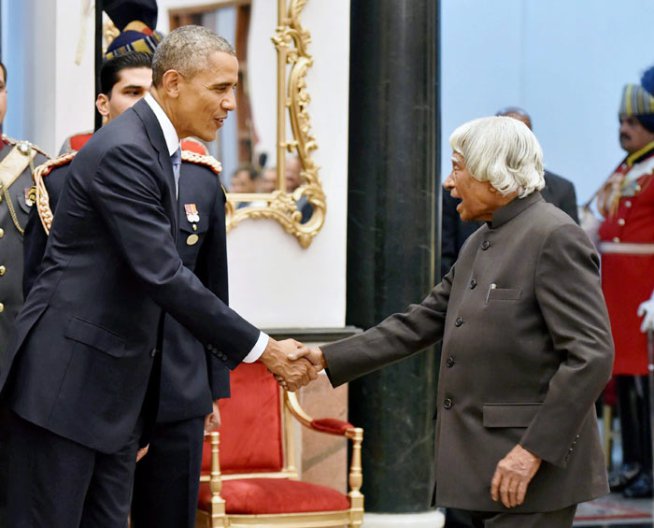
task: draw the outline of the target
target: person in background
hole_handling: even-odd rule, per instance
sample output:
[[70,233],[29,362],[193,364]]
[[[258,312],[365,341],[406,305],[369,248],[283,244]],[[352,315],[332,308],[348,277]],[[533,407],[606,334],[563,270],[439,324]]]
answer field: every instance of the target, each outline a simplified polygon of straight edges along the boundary
[[[478,222],[462,222],[457,212],[457,207],[460,201],[447,193],[442,193],[442,201],[441,274],[445,275],[456,260],[465,240],[482,224]],[[545,169],[544,177],[545,181],[545,186],[541,191],[543,198],[568,213],[573,220],[578,223],[577,200],[574,185],[568,180]],[[497,116],[508,116],[519,120],[532,129],[531,117],[521,108],[512,106],[503,109],[496,113]]]
[[230,181],[230,192],[235,193],[257,193],[257,186],[259,178],[259,173],[253,166],[247,165],[236,168]]
[[[619,121],[619,142],[626,155],[602,187],[597,196],[597,209],[603,217],[599,230],[599,250],[602,256],[602,284],[609,312],[616,350],[616,356],[613,370],[621,432],[623,465],[611,474],[610,483],[612,491],[621,491],[626,498],[652,497],[652,439],[649,402],[647,338],[646,331],[653,329],[654,302],[646,300],[654,291],[654,68],[650,68],[643,76],[640,84],[628,84],[624,87],[618,115]],[[642,326],[638,316],[647,313]]]
[[[2,134],[0,141],[0,350],[7,349],[13,329],[15,318],[22,306],[24,299],[22,289],[23,267],[23,249],[24,231],[28,216],[34,205],[32,174],[34,167],[44,162],[48,157],[42,150],[27,141],[14,139]],[[4,524],[5,495],[7,487],[7,463],[8,420],[6,407],[0,399],[0,528],[10,528]],[[0,63],[0,128],[2,128],[7,110],[7,70],[4,64]]]
[[264,193],[271,193],[279,188],[278,184],[277,171],[276,167],[271,167],[263,170],[261,176],[259,180],[257,192]]

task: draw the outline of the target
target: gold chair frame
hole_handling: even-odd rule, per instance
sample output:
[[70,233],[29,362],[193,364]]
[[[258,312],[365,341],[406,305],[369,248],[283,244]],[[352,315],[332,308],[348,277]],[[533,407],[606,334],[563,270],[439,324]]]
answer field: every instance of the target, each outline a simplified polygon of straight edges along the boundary
[[287,478],[298,480],[298,473],[295,460],[294,435],[294,419],[303,426],[315,431],[311,426],[312,418],[301,407],[295,393],[281,390],[280,403],[282,410],[282,419],[284,454],[284,466],[280,472],[221,475],[219,459],[219,432],[210,433],[211,453],[211,475],[202,475],[201,482],[209,482],[211,493],[210,513],[199,510],[196,522],[196,528],[221,528],[270,527],[297,528],[359,527],[363,524],[364,498],[360,490],[362,485],[361,454],[361,447],[363,439],[363,429],[355,427],[349,428],[342,435],[352,441],[352,448],[348,482],[349,486],[348,496],[351,508],[341,511],[333,511],[279,514],[253,515],[230,515],[226,513],[225,500],[221,497],[222,482],[229,480],[253,478]]

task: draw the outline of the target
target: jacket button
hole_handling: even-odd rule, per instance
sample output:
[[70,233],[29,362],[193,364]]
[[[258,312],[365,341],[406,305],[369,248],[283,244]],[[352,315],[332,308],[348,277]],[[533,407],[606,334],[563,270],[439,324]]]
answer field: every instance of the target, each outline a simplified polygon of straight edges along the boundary
[[0,228],[0,238],[3,238],[4,236],[4,229]]
[[489,241],[488,240],[484,240],[481,245],[481,249],[483,250],[487,250],[491,245]]
[[0,303],[0,313],[4,312],[4,304],[2,303]]
[[153,359],[156,356],[157,352],[158,352],[156,348],[155,348],[153,349],[152,349],[150,354]]
[[626,222],[625,223],[625,219],[621,218],[617,220],[617,222],[619,226],[624,226]]
[[213,351],[214,349],[213,345],[212,344],[208,344],[207,347],[207,348],[209,351]]
[[453,357],[451,356],[449,356],[446,361],[446,366],[449,368],[453,367],[455,363],[455,361]]
[[444,408],[448,410],[452,408],[453,406],[453,400],[450,398],[446,398],[443,403]]
[[611,240],[615,243],[619,243],[620,242],[620,238],[619,237],[615,237]]
[[473,278],[470,282],[470,289],[474,289],[477,285],[477,281],[474,279]]
[[458,327],[462,326],[462,325],[464,322],[462,318],[461,317],[457,317],[455,321],[455,326]]
[[6,267],[4,265],[0,265],[0,277],[5,275],[6,271]]
[[630,208],[632,206],[632,202],[628,200],[625,202],[625,206],[628,208]]

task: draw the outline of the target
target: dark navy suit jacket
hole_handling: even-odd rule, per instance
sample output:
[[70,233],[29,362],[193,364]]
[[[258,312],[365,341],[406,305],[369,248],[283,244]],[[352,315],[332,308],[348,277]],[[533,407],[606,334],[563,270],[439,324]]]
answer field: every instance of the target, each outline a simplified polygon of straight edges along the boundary
[[[197,274],[205,286],[228,304],[228,282],[225,227],[225,195],[215,173],[205,164],[182,161],[178,203],[179,232],[177,242],[178,251],[185,266]],[[165,422],[193,418],[211,413],[213,400],[230,396],[229,372],[224,363],[208,350],[183,326],[170,316],[165,317],[163,334],[161,382],[158,421]],[[23,277],[25,298],[42,269],[42,261],[48,237],[41,223],[36,207],[32,209],[25,230],[25,267]],[[70,171],[70,161],[51,170],[44,179],[51,210],[55,211],[62,191]],[[184,204],[194,204],[199,214],[199,222],[190,222],[184,209]],[[189,244],[189,237],[198,236],[197,242]]]
[[70,165],[70,174],[61,194],[44,257],[43,267],[16,322],[16,334],[12,346],[0,353],[0,390],[6,390],[12,409],[26,420],[93,449],[109,453],[123,446],[135,429],[145,399],[148,382],[161,340],[160,326],[164,310],[182,324],[230,369],[236,367],[257,342],[259,331],[233,311],[184,265],[175,243],[179,227],[172,166],[161,127],[145,101],[140,102],[97,132]]

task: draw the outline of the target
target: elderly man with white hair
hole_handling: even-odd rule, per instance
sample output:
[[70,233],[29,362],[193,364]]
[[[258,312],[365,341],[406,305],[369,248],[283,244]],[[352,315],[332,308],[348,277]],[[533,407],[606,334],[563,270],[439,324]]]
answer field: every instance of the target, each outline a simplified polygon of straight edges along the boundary
[[443,185],[456,197],[463,199],[457,209],[462,219],[486,222],[468,239],[452,269],[420,304],[410,306],[405,313],[392,315],[365,333],[307,352],[312,362],[325,368],[334,387],[404,358],[443,339],[437,401],[435,481],[435,504],[468,511],[474,527],[555,528],[571,527],[577,504],[608,493],[607,479],[593,404],[610,377],[613,349],[608,317],[600,285],[598,256],[584,232],[565,212],[545,202],[538,191],[544,186],[542,151],[533,133],[523,123],[508,117],[490,117],[471,121],[457,128],[451,136],[452,171]]

